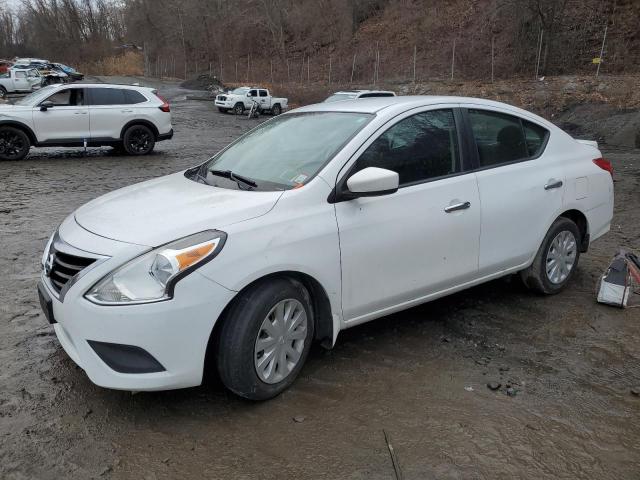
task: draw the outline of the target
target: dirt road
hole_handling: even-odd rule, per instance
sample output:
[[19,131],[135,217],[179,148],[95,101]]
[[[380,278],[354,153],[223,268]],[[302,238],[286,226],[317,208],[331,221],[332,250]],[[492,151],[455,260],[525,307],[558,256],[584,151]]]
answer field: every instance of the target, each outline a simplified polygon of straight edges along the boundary
[[[516,281],[500,280],[341,333],[333,351],[315,348],[300,378],[288,392],[266,403],[250,403],[234,397],[217,385],[170,392],[133,394],[96,388],[65,354],[39,309],[35,288],[40,269],[40,257],[49,234],[69,212],[92,198],[125,185],[173,172],[202,161],[257,122],[217,113],[210,103],[186,101],[184,91],[165,83],[162,93],[171,98],[176,134],[173,140],[158,145],[157,153],[147,158],[116,157],[108,149],[35,151],[25,161],[0,163],[0,479],[118,478],[135,479],[209,478],[232,479],[258,478],[395,479],[383,429],[388,434],[406,479],[640,479],[640,398],[630,392],[640,384],[640,311],[608,308],[594,303],[594,283],[617,246],[640,248],[640,151],[606,151],[616,169],[616,211],[611,233],[583,256],[574,281],[563,294],[547,298],[529,294]],[[502,384],[495,392],[486,387],[490,381]]]

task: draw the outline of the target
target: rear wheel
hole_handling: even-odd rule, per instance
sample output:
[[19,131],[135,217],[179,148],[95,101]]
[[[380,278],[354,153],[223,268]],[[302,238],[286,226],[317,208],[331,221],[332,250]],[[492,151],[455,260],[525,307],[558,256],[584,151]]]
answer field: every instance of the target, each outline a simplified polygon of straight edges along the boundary
[[155,136],[151,129],[144,125],[133,125],[126,130],[123,139],[123,149],[130,155],[143,155],[148,154],[153,151],[155,144]]
[[272,106],[271,111],[272,115],[277,116],[281,114],[282,112],[281,106],[278,104],[276,104]]
[[521,272],[521,277],[527,287],[544,294],[557,294],[567,285],[574,273],[580,257],[580,232],[576,224],[570,219],[560,216],[553,224],[547,233],[531,266]]
[[244,112],[244,106],[242,103],[238,103],[234,106],[233,111],[236,115],[242,115]]
[[22,160],[28,154],[30,147],[30,142],[28,137],[24,131],[13,127],[5,126],[7,127],[0,127],[0,160]]
[[253,400],[264,400],[276,396],[291,385],[300,371],[309,353],[314,332],[314,320],[309,293],[303,285],[292,279],[280,278],[259,283],[240,295],[234,302],[224,319],[218,339],[216,350],[218,371],[225,386],[238,395]]

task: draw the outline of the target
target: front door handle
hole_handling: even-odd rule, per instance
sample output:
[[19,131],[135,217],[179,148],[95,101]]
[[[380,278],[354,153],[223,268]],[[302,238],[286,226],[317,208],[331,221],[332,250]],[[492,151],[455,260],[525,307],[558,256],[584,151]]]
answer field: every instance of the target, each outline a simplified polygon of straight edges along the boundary
[[467,202],[464,202],[448,206],[443,210],[447,213],[450,213],[455,211],[462,210],[470,208],[471,204],[469,201],[465,201]]
[[88,113],[86,112],[76,112],[73,114],[78,115],[85,115]]
[[563,182],[562,181],[558,181],[550,180],[549,183],[545,184],[544,188],[545,190],[549,190],[559,188],[563,186]]
[[121,113],[133,113],[133,110],[122,110]]

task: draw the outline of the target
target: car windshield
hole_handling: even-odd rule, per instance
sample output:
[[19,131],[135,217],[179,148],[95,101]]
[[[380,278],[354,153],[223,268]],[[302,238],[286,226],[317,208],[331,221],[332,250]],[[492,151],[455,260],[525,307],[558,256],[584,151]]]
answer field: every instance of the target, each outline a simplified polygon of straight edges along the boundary
[[229,93],[237,95],[242,95],[246,94],[249,90],[249,88],[243,87],[242,87],[234,89]]
[[336,93],[327,98],[324,102],[333,102],[343,100],[355,99],[356,98],[356,94],[352,93]]
[[47,86],[36,91],[14,102],[15,105],[34,106],[41,102],[45,98],[54,92],[58,88],[55,86]]
[[214,157],[203,166],[206,170],[208,183],[228,188],[235,188],[236,183],[230,179],[208,174],[213,170],[229,172],[253,180],[257,185],[257,190],[283,190],[300,187],[308,181],[359,131],[374,117],[370,114],[334,112],[314,112],[310,113],[287,114],[261,124]]

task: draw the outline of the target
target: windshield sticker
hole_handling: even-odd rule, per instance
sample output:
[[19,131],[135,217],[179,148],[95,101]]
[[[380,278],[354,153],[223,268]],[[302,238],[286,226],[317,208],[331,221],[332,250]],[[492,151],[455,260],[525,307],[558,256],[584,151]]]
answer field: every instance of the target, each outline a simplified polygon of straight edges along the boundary
[[307,175],[303,174],[299,174],[299,175],[291,180],[291,182],[297,184],[299,183],[303,183],[308,177]]

